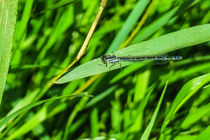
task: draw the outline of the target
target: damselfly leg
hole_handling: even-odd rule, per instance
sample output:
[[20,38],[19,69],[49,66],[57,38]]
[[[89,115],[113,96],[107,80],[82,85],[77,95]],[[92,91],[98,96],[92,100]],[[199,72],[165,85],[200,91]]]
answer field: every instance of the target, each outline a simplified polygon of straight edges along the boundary
[[121,71],[122,69],[122,68],[121,64],[118,58],[114,55],[102,55],[101,58],[102,62],[106,65],[107,68],[107,64],[108,62],[112,64],[109,68],[109,70],[111,70],[111,66],[112,67],[117,63],[119,63],[120,65]]

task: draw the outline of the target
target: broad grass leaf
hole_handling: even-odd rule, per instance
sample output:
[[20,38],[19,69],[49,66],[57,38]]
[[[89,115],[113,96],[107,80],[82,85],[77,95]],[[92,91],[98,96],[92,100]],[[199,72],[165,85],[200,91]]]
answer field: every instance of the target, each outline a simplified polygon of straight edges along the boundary
[[[153,39],[136,44],[130,46],[124,49],[115,52],[113,53],[117,56],[151,56],[164,54],[180,49],[188,47],[205,42],[210,41],[210,24],[204,24],[206,25],[201,25],[185,29],[175,32],[164,35],[155,39]],[[81,65],[71,71],[67,73],[56,82],[56,84],[60,84],[83,78],[101,73],[106,72],[110,70],[109,67],[113,64],[108,64],[108,68],[101,62],[100,58],[91,61],[87,63]],[[120,68],[120,64],[116,64],[111,68],[112,70]],[[125,63],[121,63],[123,67],[132,63],[127,62],[123,62]]]
[[11,52],[12,47],[13,43],[14,30],[15,28],[16,22],[17,10],[18,0],[1,0],[0,9],[0,104],[1,104],[3,93],[7,77],[7,75],[9,67]]

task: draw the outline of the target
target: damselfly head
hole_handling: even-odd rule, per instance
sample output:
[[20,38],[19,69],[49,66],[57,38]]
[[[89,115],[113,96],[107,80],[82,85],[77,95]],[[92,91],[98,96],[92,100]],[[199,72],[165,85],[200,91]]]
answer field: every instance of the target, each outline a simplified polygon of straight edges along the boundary
[[103,54],[100,58],[105,65],[105,55]]
[[100,57],[102,62],[107,66],[106,54],[105,56],[104,54]]

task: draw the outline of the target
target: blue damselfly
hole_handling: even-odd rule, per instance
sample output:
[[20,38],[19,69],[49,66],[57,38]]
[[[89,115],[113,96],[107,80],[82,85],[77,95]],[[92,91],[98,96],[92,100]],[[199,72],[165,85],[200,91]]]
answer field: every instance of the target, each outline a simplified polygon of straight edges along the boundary
[[120,62],[122,61],[126,61],[135,62],[147,60],[158,61],[168,61],[172,60],[176,61],[177,60],[181,60],[182,58],[182,56],[143,56],[145,57],[141,56],[142,57],[136,56],[128,56],[128,57],[126,56],[118,57],[114,55],[102,55],[101,58],[102,62],[107,66],[108,61],[109,63],[113,63],[112,64],[110,68],[117,63],[119,63],[121,68],[121,64]]

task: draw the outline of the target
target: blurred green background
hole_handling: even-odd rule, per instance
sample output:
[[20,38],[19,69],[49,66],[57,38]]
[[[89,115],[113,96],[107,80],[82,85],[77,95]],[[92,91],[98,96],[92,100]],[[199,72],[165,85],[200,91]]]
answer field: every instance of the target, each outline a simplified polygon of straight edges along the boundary
[[[39,139],[43,140],[72,139],[127,139],[131,140],[142,139],[160,139],[191,140],[208,139],[210,135],[210,103],[210,42],[193,45],[186,48],[170,52],[168,55],[181,55],[184,60],[168,62],[168,64],[139,62],[125,67],[121,72],[120,68],[96,76],[75,80],[68,83],[55,85],[45,92],[46,85],[52,78],[56,76],[72,62],[76,57],[94,20],[100,6],[100,0],[19,0],[17,10],[17,19],[11,57],[10,65],[1,106],[0,139]],[[135,44],[145,40],[156,38],[162,35],[195,26],[210,23],[210,0],[108,0],[98,24],[84,56],[75,64],[73,68],[86,63],[96,58],[100,57],[104,53],[118,50],[135,28],[147,11],[148,15],[143,25],[134,38],[128,45]],[[84,93],[84,92],[94,96],[92,97],[82,94],[78,97],[55,99],[54,97],[70,95],[74,93]],[[10,118],[7,115],[19,110],[19,114]],[[29,107],[24,109],[20,110],[23,107]]]

